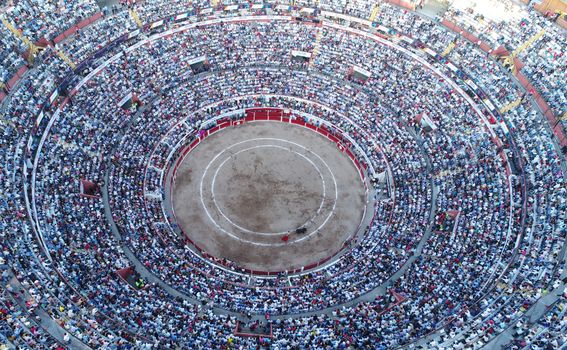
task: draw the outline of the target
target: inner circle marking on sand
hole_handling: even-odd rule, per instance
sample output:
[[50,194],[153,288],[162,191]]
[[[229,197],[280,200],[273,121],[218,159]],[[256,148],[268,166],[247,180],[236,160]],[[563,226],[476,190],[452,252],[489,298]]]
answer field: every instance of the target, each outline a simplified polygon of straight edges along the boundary
[[[300,242],[307,239],[324,227],[335,211],[338,195],[338,188],[334,174],[326,162],[316,153],[311,151],[305,147],[294,142],[277,138],[255,138],[236,143],[231,146],[226,148],[216,155],[208,164],[200,180],[200,197],[201,203],[208,217],[215,226],[221,231],[225,233],[229,236],[239,241],[248,243],[253,245],[264,246],[283,246]],[[265,141],[263,140],[274,141],[280,141],[294,145],[311,153],[321,160],[321,161],[330,172],[335,188],[335,197],[332,208],[322,224],[313,231],[299,239],[285,243],[263,243],[250,241],[239,237],[221,227],[211,215],[204,202],[203,191],[203,181],[212,163],[222,154],[228,150],[236,146],[247,142],[256,141]]]
[[226,158],[218,167],[214,174],[211,186],[211,192],[214,204],[221,215],[232,225],[243,231],[255,234],[268,236],[273,235],[282,235],[290,232],[291,231],[275,232],[259,232],[247,229],[238,225],[228,218],[220,208],[217,202],[214,191],[214,187],[218,173],[225,163],[233,157],[239,154],[253,149],[264,148],[278,148],[295,154],[301,157],[311,164],[316,170],[321,180],[323,189],[323,197],[319,206],[315,214],[299,227],[303,227],[308,223],[316,218],[320,213],[326,199],[326,186],[324,178],[318,166],[311,160],[305,156],[295,151],[293,151],[285,147],[276,145],[269,144],[267,145],[260,145],[244,149],[237,152]]

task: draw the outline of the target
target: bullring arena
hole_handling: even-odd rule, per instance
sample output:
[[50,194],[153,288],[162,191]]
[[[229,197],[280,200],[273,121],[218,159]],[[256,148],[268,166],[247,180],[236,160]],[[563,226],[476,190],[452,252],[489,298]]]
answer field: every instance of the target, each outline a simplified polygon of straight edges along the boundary
[[[230,125],[200,141],[199,146],[183,154],[172,177],[176,178],[171,187],[173,207],[177,221],[187,236],[201,248],[217,258],[224,257],[250,270],[275,272],[298,270],[325,260],[341,251],[344,246],[353,241],[359,231],[364,230],[363,223],[368,199],[365,172],[351,153],[352,159],[340,148],[340,142],[334,142],[317,132],[319,128],[309,129],[290,122],[290,118],[268,121],[254,121],[255,116],[234,127]],[[298,234],[303,227],[306,231]]]
[[499,350],[567,349],[567,181],[565,10],[563,1],[461,0],[336,0],[277,2],[154,0],[84,0],[78,1],[0,0],[0,349],[370,349]]

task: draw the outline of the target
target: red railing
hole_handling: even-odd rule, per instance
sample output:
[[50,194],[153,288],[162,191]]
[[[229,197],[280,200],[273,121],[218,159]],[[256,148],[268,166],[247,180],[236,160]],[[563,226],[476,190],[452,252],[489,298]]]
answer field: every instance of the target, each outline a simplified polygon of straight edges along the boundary
[[19,68],[16,72],[14,76],[6,83],[6,90],[9,91],[14,88],[14,87],[23,76],[28,70],[28,67],[24,65]]
[[68,37],[73,35],[81,29],[91,24],[101,18],[104,15],[100,12],[86,19],[81,21],[75,25],[69,28],[59,35],[52,40],[56,44],[64,40]]
[[411,10],[415,10],[415,4],[409,1],[399,0],[389,0],[385,1],[387,2],[394,5]]

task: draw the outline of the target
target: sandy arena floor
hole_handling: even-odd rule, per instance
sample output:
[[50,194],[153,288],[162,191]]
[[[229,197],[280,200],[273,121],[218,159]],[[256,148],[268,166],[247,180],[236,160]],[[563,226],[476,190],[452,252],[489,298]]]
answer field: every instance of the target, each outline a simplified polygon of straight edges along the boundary
[[[296,269],[321,260],[341,250],[344,242],[355,234],[362,220],[367,200],[364,186],[354,164],[334,143],[322,136],[303,127],[285,123],[263,121],[224,129],[208,137],[185,157],[176,173],[171,200],[177,222],[187,236],[213,256],[227,258],[246,268],[264,271],[280,271]],[[300,227],[307,228],[304,234],[294,233]],[[281,240],[286,235],[289,241]]]

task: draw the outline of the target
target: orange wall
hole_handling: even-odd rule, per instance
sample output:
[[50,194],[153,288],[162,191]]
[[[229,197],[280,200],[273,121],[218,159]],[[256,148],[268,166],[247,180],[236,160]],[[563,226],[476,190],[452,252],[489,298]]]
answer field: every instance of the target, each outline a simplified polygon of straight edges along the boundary
[[563,0],[543,0],[541,4],[539,5],[535,5],[534,8],[539,11],[543,13],[550,11],[554,12],[555,10],[559,10],[565,12],[567,12],[567,2]]
[[[533,7],[544,15],[548,12],[554,12],[557,10],[564,12],[562,13],[567,13],[567,0],[543,0],[541,4]],[[567,29],[567,20],[565,16],[561,16],[556,23],[562,27]]]
[[556,23],[562,27],[566,29],[567,29],[567,19],[566,21],[565,16],[562,16],[562,17],[558,19]]

